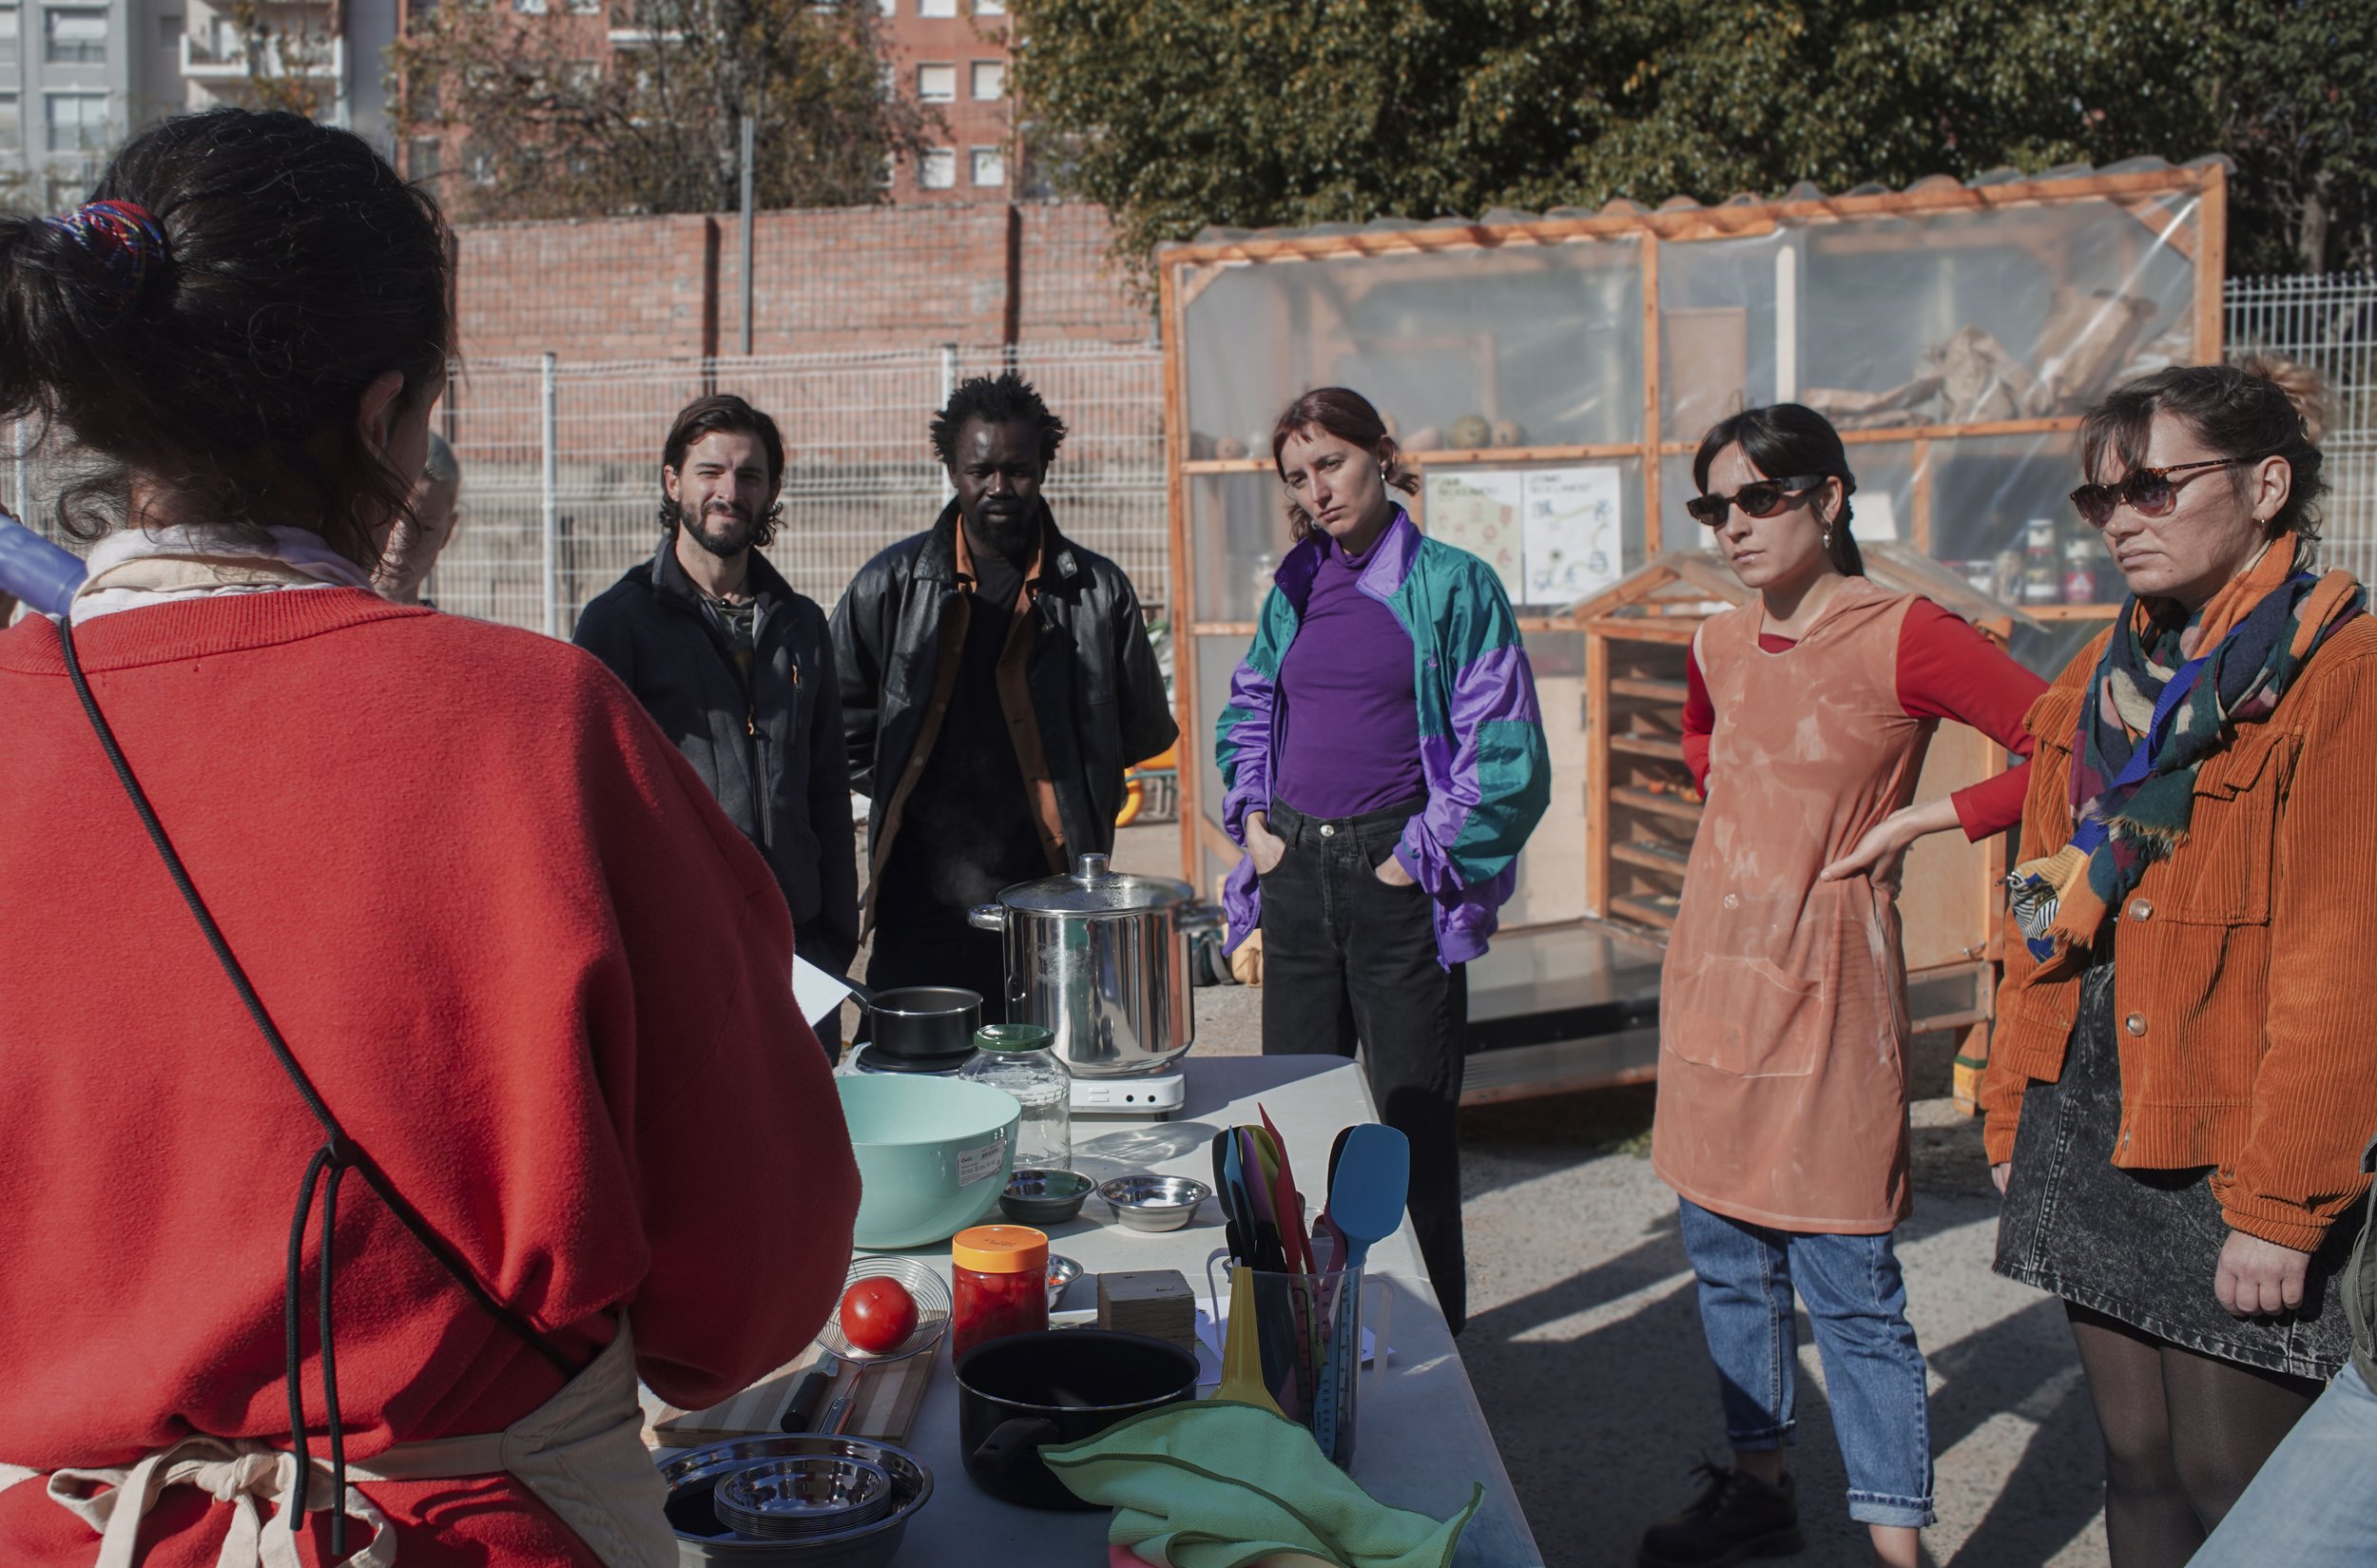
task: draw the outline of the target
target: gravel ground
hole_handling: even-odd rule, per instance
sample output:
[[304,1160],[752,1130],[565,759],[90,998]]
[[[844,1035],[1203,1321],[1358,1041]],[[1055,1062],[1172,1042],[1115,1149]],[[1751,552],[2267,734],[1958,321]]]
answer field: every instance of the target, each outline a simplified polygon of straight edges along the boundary
[[[1641,1086],[1473,1109],[1463,1114],[1465,1194],[1472,1313],[1459,1348],[1547,1563],[1568,1568],[1631,1565],[1640,1528],[1691,1496],[1691,1463],[1726,1452],[1713,1376],[1707,1363],[1671,1192],[1652,1173],[1647,1155],[1652,1090]],[[1923,1535],[1928,1562],[1963,1568],[2103,1568],[2099,1440],[2058,1304],[1989,1272],[1998,1202],[1987,1181],[1977,1127],[1947,1101],[1944,1054],[1919,1054],[1916,1113],[1916,1214],[1899,1233],[1914,1325],[1929,1364],[1939,1524]],[[1801,1316],[1799,1482],[1809,1550],[1790,1561],[1822,1565],[1868,1563],[1862,1528],[1848,1521],[1819,1362]],[[1227,986],[1197,992],[1198,1054],[1249,1054],[1260,1049],[1259,992]],[[1162,825],[1125,829],[1115,854],[1119,868],[1177,877],[1177,828]]]

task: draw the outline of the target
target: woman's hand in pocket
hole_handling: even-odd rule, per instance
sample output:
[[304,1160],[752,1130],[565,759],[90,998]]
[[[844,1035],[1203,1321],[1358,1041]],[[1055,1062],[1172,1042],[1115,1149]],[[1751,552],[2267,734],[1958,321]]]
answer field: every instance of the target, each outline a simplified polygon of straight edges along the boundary
[[1258,811],[1248,813],[1245,820],[1246,844],[1259,875],[1267,875],[1275,869],[1284,857],[1286,846],[1284,841],[1268,829],[1266,814]]
[[1406,888],[1416,886],[1416,881],[1403,866],[1398,857],[1390,853],[1386,859],[1379,863],[1374,873],[1378,881],[1390,887]]

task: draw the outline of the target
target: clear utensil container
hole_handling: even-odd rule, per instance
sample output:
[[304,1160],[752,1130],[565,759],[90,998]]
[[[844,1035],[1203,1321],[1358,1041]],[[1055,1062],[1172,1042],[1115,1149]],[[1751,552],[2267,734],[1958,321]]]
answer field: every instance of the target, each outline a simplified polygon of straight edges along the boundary
[[976,1053],[958,1075],[995,1087],[1015,1098],[1021,1108],[1013,1169],[1073,1170],[1071,1130],[1072,1076],[1054,1055],[1055,1032],[1042,1025],[1011,1023],[983,1026],[973,1036]]

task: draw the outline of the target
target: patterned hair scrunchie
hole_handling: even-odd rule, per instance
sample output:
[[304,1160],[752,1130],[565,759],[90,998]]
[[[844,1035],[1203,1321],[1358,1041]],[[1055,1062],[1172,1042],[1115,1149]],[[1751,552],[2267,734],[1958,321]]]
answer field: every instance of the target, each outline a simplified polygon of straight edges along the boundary
[[166,242],[161,226],[145,207],[126,202],[107,200],[89,203],[66,215],[45,219],[50,226],[75,239],[90,259],[96,280],[103,284],[111,319],[122,315],[136,303],[153,269],[166,257]]

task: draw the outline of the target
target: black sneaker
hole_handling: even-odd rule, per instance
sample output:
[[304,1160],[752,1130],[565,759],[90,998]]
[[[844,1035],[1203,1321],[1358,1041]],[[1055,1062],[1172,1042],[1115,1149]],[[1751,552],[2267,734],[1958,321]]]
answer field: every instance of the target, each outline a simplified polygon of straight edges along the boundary
[[1737,1470],[1703,1463],[1693,1469],[1707,1483],[1702,1495],[1684,1510],[1649,1527],[1638,1549],[1638,1568],[1727,1568],[1754,1557],[1779,1557],[1803,1551],[1806,1542],[1799,1524],[1793,1478],[1787,1474],[1778,1487]]

